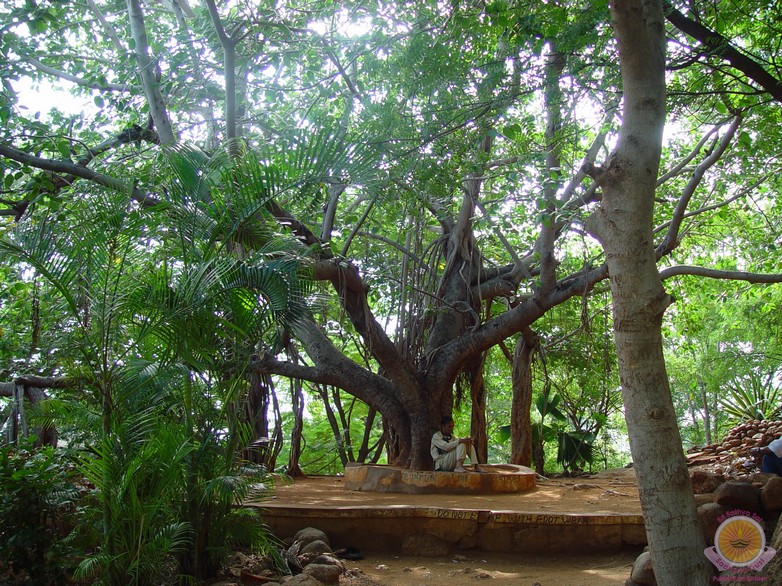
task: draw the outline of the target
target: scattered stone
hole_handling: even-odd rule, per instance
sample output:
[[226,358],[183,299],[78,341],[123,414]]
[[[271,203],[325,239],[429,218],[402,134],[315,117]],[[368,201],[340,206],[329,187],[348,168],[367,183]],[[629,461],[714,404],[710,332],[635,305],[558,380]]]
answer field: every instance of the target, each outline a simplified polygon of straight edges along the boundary
[[299,550],[298,556],[312,554],[331,553],[330,545],[326,542],[320,539],[316,539],[302,546]]
[[782,511],[782,477],[776,476],[775,477],[769,478],[764,485],[761,494],[761,503],[765,511],[771,512]]
[[343,572],[345,567],[342,561],[337,558],[334,554],[328,553],[323,553],[321,554],[310,554],[300,555],[299,558],[303,567],[305,567],[311,564],[331,565],[340,568]]
[[406,573],[410,573],[416,576],[420,579],[427,579],[427,580],[431,578],[431,571],[427,567],[423,566],[418,566],[411,568],[405,568],[402,570]]
[[724,506],[755,512],[761,512],[760,495],[760,490],[755,486],[747,482],[733,481],[727,481],[718,487],[714,492],[714,502]]
[[752,420],[739,425],[730,430],[722,442],[692,449],[687,455],[688,466],[706,465],[712,467],[719,467],[728,475],[732,476],[748,469],[759,469],[760,461],[760,456],[750,453],[751,448],[767,446],[772,440],[782,437],[782,421],[772,420]]
[[650,553],[646,550],[637,558],[633,566],[630,579],[632,583],[636,584],[639,586],[657,586],[657,583],[652,565]]
[[309,575],[315,578],[325,584],[335,584],[339,582],[339,578],[342,573],[344,568],[331,564],[311,563],[304,568],[303,574]]
[[571,486],[568,490],[574,490],[572,491],[581,490],[598,489],[602,488],[601,486],[596,484],[583,483],[579,483]]
[[323,542],[330,546],[330,542],[328,536],[321,530],[311,527],[303,528],[295,534],[293,541],[301,544],[301,548],[314,541],[318,540]]
[[698,507],[698,514],[704,537],[708,546],[714,545],[714,538],[717,530],[720,524],[720,518],[728,511],[732,509],[715,503],[711,503],[707,503]]
[[692,485],[694,494],[701,494],[712,493],[722,484],[727,480],[724,475],[720,473],[706,470],[696,470],[692,472],[691,477]]

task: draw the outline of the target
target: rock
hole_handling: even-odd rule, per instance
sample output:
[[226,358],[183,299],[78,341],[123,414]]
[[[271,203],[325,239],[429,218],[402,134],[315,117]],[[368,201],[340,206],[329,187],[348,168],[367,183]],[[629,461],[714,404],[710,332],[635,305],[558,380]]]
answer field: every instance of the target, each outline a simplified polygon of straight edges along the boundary
[[732,508],[713,503],[708,503],[698,507],[698,514],[706,543],[709,546],[714,545],[714,538],[717,530],[720,524],[719,518]]
[[782,477],[776,476],[767,480],[761,492],[761,503],[765,511],[771,512],[782,511]]
[[402,546],[402,550],[404,554],[428,557],[435,557],[449,555],[451,547],[447,542],[431,534],[414,534],[407,536],[403,541]]
[[326,542],[319,539],[316,539],[300,547],[298,555],[317,554],[327,553],[331,553],[330,545]]
[[307,574],[301,574],[283,579],[282,585],[286,586],[323,586],[323,582],[312,576]]
[[713,493],[706,493],[704,494],[695,494],[694,497],[696,507],[699,507],[705,504],[713,503]]
[[724,506],[755,512],[760,512],[761,508],[760,499],[760,490],[748,482],[728,481],[723,484],[714,491],[714,502]]
[[703,470],[694,470],[691,475],[691,478],[694,494],[698,494],[713,493],[719,486],[725,482],[725,476],[719,473]]
[[303,574],[311,576],[325,584],[338,584],[340,575],[343,573],[343,568],[337,565],[327,564],[311,563],[304,568]]
[[657,586],[657,582],[654,573],[652,565],[650,553],[646,550],[637,558],[633,566],[630,580],[639,586]]
[[300,555],[299,557],[302,567],[306,567],[311,564],[332,565],[339,567],[344,572],[345,567],[343,562],[333,554],[329,553],[322,553],[318,554],[308,554]]
[[296,533],[293,539],[294,542],[298,542],[302,545],[299,547],[303,547],[316,540],[322,541],[330,546],[330,542],[328,536],[322,531],[316,528],[310,527],[302,529]]

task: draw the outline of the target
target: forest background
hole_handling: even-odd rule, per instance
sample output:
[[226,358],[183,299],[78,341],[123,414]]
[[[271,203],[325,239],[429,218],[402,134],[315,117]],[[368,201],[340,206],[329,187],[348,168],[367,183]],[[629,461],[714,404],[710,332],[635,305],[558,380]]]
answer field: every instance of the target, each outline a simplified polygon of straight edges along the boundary
[[[780,12],[775,2],[668,3],[382,2],[241,3],[39,2],[16,0],[2,8],[1,205],[0,395],[7,397],[3,431],[12,444],[29,433],[67,453],[66,461],[95,487],[93,528],[106,546],[80,561],[81,575],[123,576],[155,570],[155,555],[177,555],[183,574],[205,577],[220,563],[214,547],[221,534],[201,534],[211,514],[225,520],[226,534],[235,528],[232,509],[266,472],[338,473],[347,462],[381,461],[414,468],[429,468],[428,441],[442,413],[454,412],[459,430],[474,436],[482,460],[529,464],[544,472],[625,465],[631,458],[660,497],[694,510],[679,486],[682,448],[715,441],[740,420],[778,417],[780,406],[780,233]],[[644,502],[649,535],[671,522]],[[59,91],[68,91],[85,104],[78,112],[59,106]],[[649,184],[627,175],[633,163],[654,180]],[[678,548],[650,539],[654,557]],[[669,571],[691,577],[692,569],[677,560]],[[148,558],[127,553],[143,540]],[[648,359],[640,383],[629,375]],[[192,539],[202,542],[193,555],[183,553]],[[138,511],[128,512],[128,494],[138,499]],[[654,403],[638,409],[638,396]],[[638,211],[621,207],[638,199]]]

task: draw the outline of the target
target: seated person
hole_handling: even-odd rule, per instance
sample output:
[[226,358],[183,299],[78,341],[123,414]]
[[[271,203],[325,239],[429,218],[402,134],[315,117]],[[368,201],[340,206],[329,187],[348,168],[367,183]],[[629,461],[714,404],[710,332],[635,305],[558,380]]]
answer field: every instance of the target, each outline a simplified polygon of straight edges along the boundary
[[431,442],[431,453],[434,463],[434,471],[443,471],[466,472],[463,463],[468,456],[472,464],[477,468],[477,459],[471,438],[459,438],[453,435],[454,422],[451,416],[446,415],[441,418],[440,430],[433,435]]
[[776,474],[782,476],[782,439],[778,439],[771,442],[768,446],[753,448],[749,451],[753,454],[763,454],[761,465],[762,472]]

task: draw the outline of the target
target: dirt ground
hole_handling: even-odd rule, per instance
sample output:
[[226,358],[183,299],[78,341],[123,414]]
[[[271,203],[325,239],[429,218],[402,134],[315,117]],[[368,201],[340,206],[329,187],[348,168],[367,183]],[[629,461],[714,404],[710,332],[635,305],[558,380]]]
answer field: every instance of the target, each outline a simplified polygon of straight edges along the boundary
[[529,557],[516,554],[490,554],[478,552],[452,556],[448,559],[401,556],[386,556],[371,554],[364,560],[347,562],[348,571],[340,580],[340,586],[475,586],[479,581],[490,580],[498,586],[622,586],[630,575],[633,564],[641,549],[621,552],[611,555],[604,554],[586,557],[561,556]]
[[[643,548],[635,548],[621,551],[587,556],[562,555],[556,552],[543,556],[466,551],[441,558],[403,556],[374,551],[365,551],[363,560],[346,562],[348,572],[340,579],[340,586],[474,586],[477,581],[490,580],[498,585],[519,586],[622,586],[630,575],[632,564]],[[560,512],[605,512],[641,514],[634,471],[630,469],[615,469],[584,477],[539,479],[535,490],[519,494],[499,495],[416,495],[346,491],[340,477],[317,477],[298,480],[292,484],[278,486],[268,502],[286,505],[326,504],[330,506],[395,505],[440,506],[469,509]]]
[[604,471],[591,475],[578,477],[538,479],[534,490],[521,493],[484,495],[410,494],[351,491],[345,490],[342,477],[328,476],[315,476],[277,485],[272,496],[264,500],[265,503],[292,506],[344,506],[348,507],[371,506],[427,506],[466,509],[522,511],[527,512],[576,512],[641,514],[637,485],[634,470],[622,468]]

